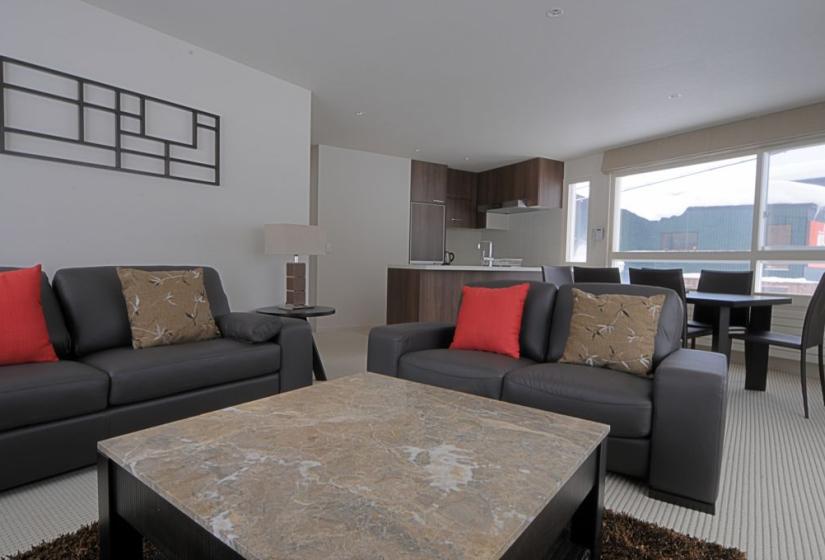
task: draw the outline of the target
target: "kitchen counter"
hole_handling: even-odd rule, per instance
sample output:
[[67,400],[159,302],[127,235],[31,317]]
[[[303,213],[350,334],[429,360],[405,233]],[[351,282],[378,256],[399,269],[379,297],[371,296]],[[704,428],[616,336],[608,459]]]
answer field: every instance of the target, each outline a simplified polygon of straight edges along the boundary
[[495,267],[456,265],[399,265],[389,267],[387,273],[387,324],[408,322],[431,321],[454,322],[458,308],[463,286],[469,283],[497,280],[519,281],[542,281],[541,267]]
[[472,271],[495,272],[541,272],[541,267],[533,267],[517,266],[511,267],[499,266],[493,267],[478,265],[458,265],[454,264],[450,265],[424,264],[408,264],[404,265],[396,265],[388,268],[395,269],[426,270],[439,271]]

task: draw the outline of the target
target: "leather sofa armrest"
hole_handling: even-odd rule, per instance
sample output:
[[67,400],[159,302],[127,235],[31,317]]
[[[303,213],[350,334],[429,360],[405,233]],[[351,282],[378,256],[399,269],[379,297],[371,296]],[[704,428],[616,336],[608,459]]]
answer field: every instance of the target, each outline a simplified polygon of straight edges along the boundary
[[299,319],[281,318],[281,329],[274,342],[278,343],[281,347],[280,391],[283,392],[311,385],[313,381],[312,356],[313,337],[311,328],[308,322]]
[[679,348],[660,363],[654,374],[653,407],[654,411],[649,481],[652,496],[663,495],[663,499],[712,512],[718,495],[726,418],[728,366],[724,354]]
[[367,370],[371,372],[384,374],[397,377],[399,359],[406,353],[429,349],[447,348],[451,343],[455,329],[454,325],[447,323],[404,323],[392,325],[376,327],[371,330],[369,336]]

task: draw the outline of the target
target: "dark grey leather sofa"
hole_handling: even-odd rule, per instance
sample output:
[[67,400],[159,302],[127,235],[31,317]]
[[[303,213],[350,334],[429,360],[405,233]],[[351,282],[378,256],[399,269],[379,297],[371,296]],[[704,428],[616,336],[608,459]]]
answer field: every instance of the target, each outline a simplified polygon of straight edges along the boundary
[[[51,340],[61,361],[52,363],[0,366],[0,490],[95,463],[98,440],[305,386],[312,384],[312,339],[309,325],[304,321],[285,319],[275,340],[254,344],[227,338],[138,350],[132,349],[130,327],[115,267],[61,269],[54,275],[54,291],[44,273],[40,293]],[[217,319],[230,311],[217,271],[204,267],[205,285],[213,314]],[[254,323],[262,318],[254,314],[234,314],[235,321]],[[187,266],[141,267],[150,270],[192,268]]]
[[[521,359],[483,352],[447,349],[453,337],[454,325],[441,323],[410,323],[373,328],[369,340],[367,370],[610,424],[606,467],[611,471],[647,480],[651,497],[712,513],[718,495],[726,410],[727,363],[722,354],[680,348],[683,308],[675,292],[661,288],[611,284],[574,284],[557,288],[551,284],[532,282],[525,304],[520,341]],[[573,286],[592,293],[617,293],[643,295],[666,294],[666,298],[655,342],[654,362],[655,372],[652,380],[607,369],[559,363],[569,331]],[[503,281],[475,284],[491,287],[509,286],[517,282]]]

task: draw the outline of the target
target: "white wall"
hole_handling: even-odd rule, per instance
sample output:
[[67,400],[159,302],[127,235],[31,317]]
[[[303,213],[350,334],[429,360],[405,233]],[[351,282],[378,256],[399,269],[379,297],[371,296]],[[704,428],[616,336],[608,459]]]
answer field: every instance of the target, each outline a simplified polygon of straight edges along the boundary
[[337,313],[318,322],[319,329],[378,325],[386,322],[386,275],[388,266],[407,263],[409,252],[410,159],[320,145],[318,149],[317,200],[317,223],[326,230],[332,253],[317,257],[317,304],[336,306]]
[[76,0],[3,0],[0,12],[0,51],[5,55],[220,114],[222,186],[212,187],[171,180],[0,155],[0,263],[7,265],[30,265],[41,261],[50,273],[61,267],[109,264],[208,264],[220,269],[233,308],[241,310],[283,301],[283,260],[264,256],[262,225],[274,222],[308,223],[309,213],[310,91],[303,89]]

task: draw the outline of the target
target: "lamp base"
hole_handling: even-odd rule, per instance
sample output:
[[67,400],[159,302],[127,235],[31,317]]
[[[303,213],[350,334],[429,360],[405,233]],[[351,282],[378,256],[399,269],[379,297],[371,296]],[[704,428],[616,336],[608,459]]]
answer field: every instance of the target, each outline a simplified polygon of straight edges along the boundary
[[302,262],[286,262],[286,304],[296,306],[306,306],[306,265]]

